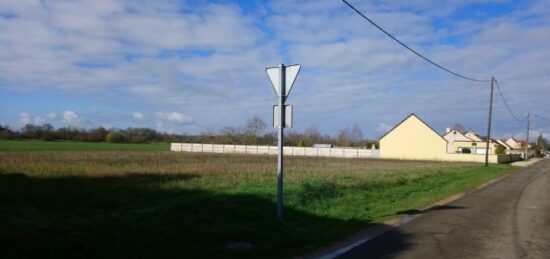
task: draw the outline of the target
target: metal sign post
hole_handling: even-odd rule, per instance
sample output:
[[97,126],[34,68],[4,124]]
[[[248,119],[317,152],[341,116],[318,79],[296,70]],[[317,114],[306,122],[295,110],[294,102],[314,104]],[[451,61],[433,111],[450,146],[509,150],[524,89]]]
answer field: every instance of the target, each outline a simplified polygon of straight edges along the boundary
[[[271,82],[279,99],[279,104],[273,108],[278,108],[278,114],[274,111],[274,116],[279,115],[278,122],[277,124],[277,118],[274,118],[274,127],[278,128],[278,156],[277,187],[277,216],[279,220],[283,220],[283,164],[284,166],[283,153],[284,129],[286,127],[291,127],[291,122],[287,123],[285,111],[287,110],[287,106],[285,105],[286,99],[291,89],[300,69],[300,65],[293,65],[287,66],[281,64],[277,67],[267,68],[266,71]],[[292,116],[292,108],[288,106],[290,113],[288,116]]]
[[[284,129],[285,113],[284,106],[286,97],[281,94],[279,97],[279,112],[280,118],[279,120],[280,124],[278,130],[278,161],[277,184],[277,218],[282,221],[283,217],[283,157],[283,147]],[[280,93],[286,93],[285,84],[285,68],[284,64],[279,65],[280,79]]]

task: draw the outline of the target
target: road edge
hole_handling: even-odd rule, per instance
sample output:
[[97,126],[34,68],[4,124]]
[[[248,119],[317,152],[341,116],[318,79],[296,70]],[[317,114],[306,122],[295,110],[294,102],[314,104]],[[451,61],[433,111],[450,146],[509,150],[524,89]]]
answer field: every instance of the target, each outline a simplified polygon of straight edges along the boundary
[[445,205],[458,200],[470,194],[497,182],[525,168],[534,165],[541,160],[537,160],[525,167],[513,166],[512,170],[506,174],[488,181],[473,188],[468,191],[452,195],[437,201],[420,209],[419,208],[419,213],[412,215],[405,215],[389,219],[381,223],[376,224],[361,231],[351,236],[326,247],[318,249],[318,250],[306,255],[295,257],[298,258],[314,258],[329,259],[337,257],[360,245],[385,233],[395,228],[410,222],[436,207]]

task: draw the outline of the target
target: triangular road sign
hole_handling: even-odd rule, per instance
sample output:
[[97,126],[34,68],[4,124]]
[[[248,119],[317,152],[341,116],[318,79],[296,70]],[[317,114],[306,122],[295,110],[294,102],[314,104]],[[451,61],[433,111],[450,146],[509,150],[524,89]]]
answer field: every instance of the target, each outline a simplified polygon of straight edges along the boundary
[[288,96],[296,79],[298,74],[301,67],[299,64],[295,64],[295,65],[286,66],[285,72],[286,70],[285,81],[286,81],[285,88],[286,91],[285,96]]
[[274,89],[275,89],[277,96],[281,96],[280,89],[280,80],[279,67],[269,67],[271,68],[267,68],[266,71]]
[[266,71],[274,89],[275,89],[277,96],[288,96],[292,88],[301,67],[298,63],[294,65],[285,66],[285,92],[281,94],[280,84],[280,80],[279,67],[271,67],[266,69]]

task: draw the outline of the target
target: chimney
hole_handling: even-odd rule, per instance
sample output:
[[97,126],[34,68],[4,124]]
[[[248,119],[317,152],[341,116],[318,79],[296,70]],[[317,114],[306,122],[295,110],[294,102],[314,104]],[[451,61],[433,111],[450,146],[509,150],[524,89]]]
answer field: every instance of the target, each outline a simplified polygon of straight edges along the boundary
[[451,130],[451,128],[447,127],[446,129],[446,133],[449,133]]

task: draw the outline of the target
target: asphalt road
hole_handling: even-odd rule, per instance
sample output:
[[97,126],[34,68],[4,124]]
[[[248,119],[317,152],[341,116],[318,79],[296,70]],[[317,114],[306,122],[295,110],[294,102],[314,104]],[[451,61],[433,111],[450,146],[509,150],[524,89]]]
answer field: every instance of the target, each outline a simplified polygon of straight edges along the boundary
[[340,258],[506,258],[550,258],[550,159],[546,159],[526,168],[486,187],[476,191],[454,202],[426,212],[421,216],[410,222],[387,232],[343,254]]

